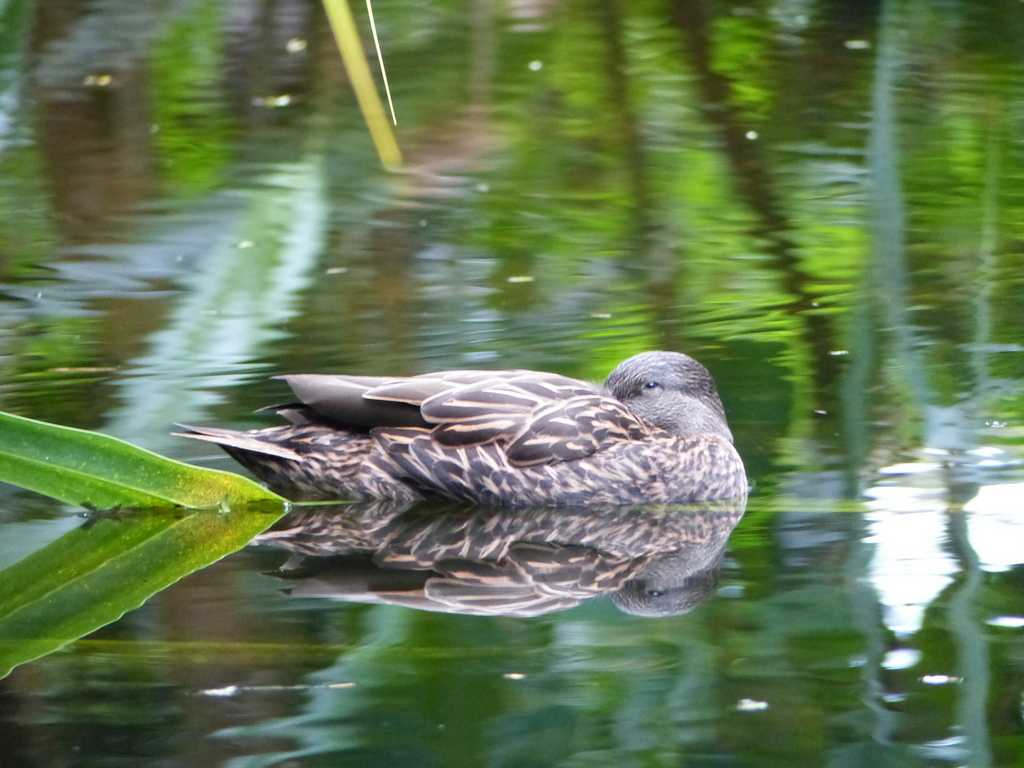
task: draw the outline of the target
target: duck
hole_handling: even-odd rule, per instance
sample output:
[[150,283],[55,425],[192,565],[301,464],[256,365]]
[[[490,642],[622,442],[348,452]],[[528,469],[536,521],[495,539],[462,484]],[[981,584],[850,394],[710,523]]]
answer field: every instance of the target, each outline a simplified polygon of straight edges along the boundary
[[542,507],[686,503],[746,497],[748,482],[713,377],[703,364],[681,352],[649,351],[630,357],[612,370],[602,386],[558,374],[527,370],[454,370],[403,377],[314,374],[280,375],[299,401],[270,408],[288,424],[244,431],[181,424],[176,434],[216,444],[278,494],[305,501],[386,499],[403,505],[432,497],[495,507]]

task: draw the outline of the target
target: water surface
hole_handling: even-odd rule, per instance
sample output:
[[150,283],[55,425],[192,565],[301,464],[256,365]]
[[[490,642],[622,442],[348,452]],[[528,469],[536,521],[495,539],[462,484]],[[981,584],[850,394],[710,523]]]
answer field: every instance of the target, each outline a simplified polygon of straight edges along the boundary
[[[894,0],[877,3],[391,3],[376,9],[399,120],[404,171],[381,170],[317,3],[52,2],[0,5],[0,409],[115,435],[172,457],[232,469],[211,447],[169,436],[175,421],[247,428],[272,422],[254,409],[288,398],[275,373],[411,374],[454,367],[526,367],[600,380],[624,357],[651,348],[679,349],[701,359],[714,373],[754,489],[703,599],[686,613],[650,618],[623,612],[606,592],[539,615],[472,615],[300,596],[277,572],[291,554],[273,543],[257,544],[177,583],[119,621],[0,680],[0,734],[12,765],[488,765],[1013,766],[1024,758],[1024,618],[1023,237],[1024,9],[1017,3],[940,4]],[[0,563],[9,564],[83,522],[76,511],[7,487],[0,494]]]

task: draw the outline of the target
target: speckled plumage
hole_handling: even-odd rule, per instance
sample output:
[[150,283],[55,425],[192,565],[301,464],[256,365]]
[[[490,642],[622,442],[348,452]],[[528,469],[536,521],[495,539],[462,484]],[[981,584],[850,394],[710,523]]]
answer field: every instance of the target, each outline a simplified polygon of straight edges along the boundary
[[747,492],[747,480],[711,375],[699,362],[679,353],[651,352],[632,357],[613,370],[602,388],[555,374],[527,371],[452,371],[406,378],[307,375],[283,376],[302,403],[277,409],[292,424],[245,432],[190,426],[188,436],[215,442],[280,493],[314,499],[342,498],[412,500],[435,495],[494,506],[546,506],[688,502],[739,497]]

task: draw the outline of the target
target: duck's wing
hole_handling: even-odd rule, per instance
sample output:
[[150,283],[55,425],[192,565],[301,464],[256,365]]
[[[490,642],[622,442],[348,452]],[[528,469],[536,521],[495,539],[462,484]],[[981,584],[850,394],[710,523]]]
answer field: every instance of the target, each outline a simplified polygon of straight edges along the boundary
[[[414,442],[418,456],[413,463],[437,468],[453,461],[461,465],[481,456],[468,454],[462,449],[487,448],[488,458],[497,450],[511,466],[521,467],[570,461],[585,457],[614,441],[643,439],[651,430],[616,399],[598,394],[593,384],[555,374],[518,370],[495,371],[457,370],[405,378],[312,375],[283,376],[304,404],[331,420],[372,430],[387,452],[404,464],[400,457],[409,457]],[[440,466],[433,459],[445,461]]]
[[438,395],[424,402],[421,412],[428,421],[438,424],[432,434],[432,439],[443,447],[460,448],[497,444],[511,465],[520,467],[576,460],[592,454],[612,441],[641,439],[649,433],[649,428],[615,399],[597,394],[590,384],[560,376],[535,374],[481,382]]
[[582,459],[618,441],[641,440],[650,435],[652,430],[616,400],[596,394],[580,381],[577,387],[568,387],[559,394],[566,399],[551,400],[534,381],[525,388],[517,381],[502,381],[460,389],[428,400],[421,408],[423,416],[437,426],[431,431],[420,429],[375,429],[374,434],[385,449],[406,471],[427,481],[448,485],[440,476],[456,478],[502,471],[501,467],[527,467]]
[[405,427],[426,427],[430,425],[420,413],[420,405],[430,397],[474,382],[488,376],[495,376],[494,372],[463,370],[411,377],[389,377],[303,374],[275,377],[287,382],[301,402],[321,416],[345,426],[367,429],[386,426]]
[[421,407],[422,416],[434,426],[432,439],[441,446],[455,448],[495,443],[510,444],[531,430],[532,425],[550,409],[555,411],[581,397],[598,397],[592,385],[560,375],[531,372],[509,371],[437,394],[424,401]]
[[[552,402],[562,401],[581,394],[595,394],[595,388],[587,383],[555,374],[518,370],[489,371],[475,370],[455,370],[408,377],[384,377],[306,374],[279,377],[287,382],[302,403],[323,417],[341,424],[365,428],[382,427],[442,427],[438,439],[454,445],[469,442],[487,442],[499,434],[506,435],[536,408]],[[463,432],[472,432],[479,427],[485,431],[478,437],[462,437]]]
[[641,440],[651,433],[651,429],[615,399],[597,395],[590,395],[550,404],[535,411],[523,429],[505,448],[505,453],[512,466],[522,467],[576,460],[586,457],[611,444],[620,441]]

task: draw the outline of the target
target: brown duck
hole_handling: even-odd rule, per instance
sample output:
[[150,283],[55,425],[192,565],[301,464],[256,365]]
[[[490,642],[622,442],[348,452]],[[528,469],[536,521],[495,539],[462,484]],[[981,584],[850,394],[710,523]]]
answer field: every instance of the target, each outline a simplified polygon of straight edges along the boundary
[[705,367],[687,355],[671,352],[647,352],[628,359],[612,370],[603,387],[551,373],[522,370],[491,371],[457,370],[404,378],[306,374],[283,376],[301,403],[274,408],[292,424],[245,432],[183,425],[187,436],[216,443],[279,493],[310,499],[350,498],[407,501],[436,496],[495,506],[546,506],[691,502],[745,496],[748,484],[713,379]]

